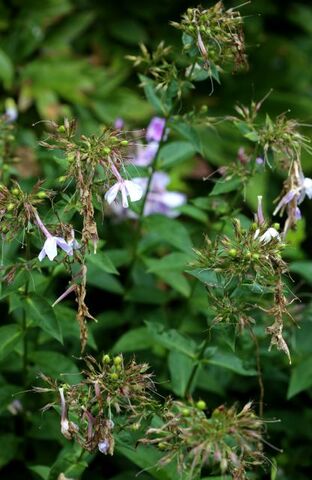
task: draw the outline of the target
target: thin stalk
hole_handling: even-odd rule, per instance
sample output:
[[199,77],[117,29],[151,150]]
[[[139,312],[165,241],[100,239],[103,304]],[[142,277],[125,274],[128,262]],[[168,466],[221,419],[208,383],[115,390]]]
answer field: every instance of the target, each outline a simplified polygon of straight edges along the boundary
[[204,341],[198,354],[196,358],[196,362],[192,369],[187,385],[185,391],[185,397],[187,397],[191,394],[192,386],[192,385],[200,367],[202,359],[203,359],[205,351],[210,341],[210,330],[209,333]]

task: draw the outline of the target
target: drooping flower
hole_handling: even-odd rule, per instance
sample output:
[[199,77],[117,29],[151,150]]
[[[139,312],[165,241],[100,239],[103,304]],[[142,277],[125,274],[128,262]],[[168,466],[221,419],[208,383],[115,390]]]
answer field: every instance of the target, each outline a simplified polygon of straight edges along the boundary
[[259,225],[263,224],[264,222],[264,217],[262,207],[262,196],[258,196],[258,202],[257,217],[257,221]]
[[[159,213],[172,218],[176,217],[180,214],[178,208],[185,204],[187,199],[186,195],[182,193],[167,190],[167,186],[170,182],[170,178],[165,172],[155,172],[150,183],[149,192],[146,199],[143,215],[146,216]],[[113,210],[118,217],[131,218],[137,218],[136,213],[130,210],[127,210],[121,207],[114,205]],[[133,178],[132,181],[141,187],[142,191],[145,192],[148,184],[148,178]]]
[[119,192],[121,193],[122,203],[123,208],[129,208],[128,196],[132,202],[138,201],[142,198],[143,192],[142,187],[131,180],[124,180],[121,176],[115,165],[111,162],[111,170],[118,181],[107,191],[105,195],[105,200],[109,203],[107,204],[112,204],[115,200]]
[[98,443],[98,450],[102,453],[106,455],[108,453],[109,449],[109,443],[107,439],[105,439]]
[[9,123],[14,122],[18,117],[18,112],[16,104],[14,100],[15,99],[9,98],[5,101],[5,114],[6,118]]
[[264,234],[259,237],[259,241],[265,244],[269,243],[272,239],[282,240],[281,239],[279,233],[274,227],[269,227],[264,233]]
[[312,179],[304,176],[300,174],[300,178],[298,186],[289,190],[281,199],[274,211],[272,215],[275,215],[284,207],[294,200],[295,200],[295,209],[301,204],[306,196],[310,199],[312,199]]
[[131,160],[134,165],[141,166],[149,166],[155,157],[159,148],[159,143],[155,141],[152,141],[145,145],[138,143],[137,145],[136,152],[134,156]]
[[73,255],[73,250],[71,246],[61,237],[57,237],[50,235],[46,240],[41,251],[40,252],[38,256],[39,261],[41,261],[47,256],[51,262],[52,262],[57,255],[57,246],[59,247],[69,255]]
[[105,194],[105,199],[110,205],[114,202],[119,192],[121,192],[122,204],[123,208],[129,208],[128,196],[132,202],[138,201],[142,198],[143,192],[142,188],[138,184],[133,181],[120,178]]
[[37,211],[34,209],[33,211],[37,224],[46,237],[43,247],[40,252],[38,256],[39,261],[41,261],[47,256],[51,262],[57,255],[57,247],[59,247],[69,255],[73,255],[73,245],[67,243],[65,239],[61,237],[53,236],[48,230],[43,223],[39,216]]
[[157,117],[153,117],[147,128],[146,135],[146,140],[149,142],[153,141],[157,142],[161,142],[164,133],[165,125],[166,121],[165,118]]

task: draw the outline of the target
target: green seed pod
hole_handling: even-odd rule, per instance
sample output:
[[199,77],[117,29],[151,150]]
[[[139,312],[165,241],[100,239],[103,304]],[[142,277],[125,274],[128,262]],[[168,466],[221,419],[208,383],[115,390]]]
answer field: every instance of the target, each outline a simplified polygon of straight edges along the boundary
[[245,256],[248,260],[249,259],[253,256],[252,255],[250,251],[246,251],[248,252],[245,252]]
[[67,177],[65,176],[60,176],[58,179],[59,183],[64,183],[66,181]]
[[190,410],[188,408],[184,408],[182,411],[182,415],[185,417],[188,417],[190,414]]
[[119,141],[118,137],[114,136],[110,137],[111,142],[115,144],[119,142]]
[[231,257],[236,257],[237,255],[237,250],[233,248],[229,250],[228,253]]
[[108,354],[104,354],[106,355],[103,355],[102,362],[105,364],[109,364],[111,361],[111,359],[109,355]]
[[207,408],[206,402],[202,400],[199,400],[196,404],[196,406],[198,409],[203,411],[204,410]]
[[47,198],[47,196],[46,192],[42,191],[41,191],[37,193],[37,197],[41,199]]
[[7,206],[7,210],[8,212],[12,211],[15,207],[15,204],[13,203],[9,203]]
[[13,195],[18,196],[20,194],[20,190],[17,188],[13,188],[11,191]]
[[127,146],[129,142],[126,140],[122,140],[120,143],[121,146]]
[[115,372],[111,373],[110,376],[111,380],[117,380],[119,377],[117,373]]
[[111,153],[111,148],[107,147],[103,148],[103,152],[106,156],[107,155]]
[[281,229],[280,228],[280,224],[279,223],[275,223],[271,226],[277,230]]
[[255,254],[252,254],[252,258],[255,260],[259,260],[260,256],[261,255],[257,253],[253,253]]
[[65,129],[64,125],[60,125],[57,129],[58,132],[61,133],[65,133]]
[[122,357],[120,356],[115,356],[113,362],[114,360],[114,363],[116,366],[121,365],[122,361]]
[[159,442],[158,444],[158,448],[161,450],[165,450],[166,448],[166,444],[163,442]]

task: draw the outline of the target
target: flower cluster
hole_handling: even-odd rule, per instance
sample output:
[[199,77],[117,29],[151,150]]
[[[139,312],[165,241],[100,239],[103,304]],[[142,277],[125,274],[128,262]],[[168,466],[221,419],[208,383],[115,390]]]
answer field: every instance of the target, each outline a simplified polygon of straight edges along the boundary
[[206,402],[189,403],[169,400],[164,409],[162,418],[163,422],[161,426],[149,428],[146,433],[147,437],[140,440],[144,444],[155,444],[164,455],[159,462],[160,467],[175,460],[178,466],[180,474],[186,471],[189,479],[197,478],[203,466],[219,466],[221,474],[230,473],[237,480],[242,480],[246,478],[246,470],[250,470],[253,466],[262,464],[265,459],[262,449],[262,437],[264,426],[263,421],[254,414],[251,403],[246,404],[240,412],[235,406],[229,408],[222,406],[215,409],[209,417],[205,414]]
[[[82,371],[83,380],[73,385],[66,384],[58,385],[54,380],[42,375],[42,379],[49,384],[49,388],[34,387],[35,391],[41,393],[51,391],[57,393],[58,398],[57,402],[61,407],[61,433],[68,439],[74,439],[86,450],[92,452],[98,450],[102,453],[112,455],[114,451],[114,433],[124,429],[138,429],[142,420],[149,416],[159,408],[157,403],[152,396],[154,389],[152,374],[148,372],[149,365],[145,364],[138,364],[133,360],[125,364],[122,354],[112,358],[107,354],[102,357],[102,363],[97,363],[93,357],[85,357],[86,369]],[[46,408],[50,408],[53,404],[48,404]]]
[[214,77],[218,80],[218,71],[220,71],[223,65],[229,64],[234,64],[235,68],[245,68],[247,64],[242,26],[243,21],[238,11],[231,9],[225,10],[222,2],[220,1],[207,10],[201,7],[193,8],[188,8],[180,23],[172,22],[173,26],[183,31],[183,36],[184,50],[202,67],[207,69],[210,75]]
[[[146,197],[144,205],[143,215],[146,216],[153,214],[158,213],[171,217],[175,217],[179,215],[177,208],[186,203],[186,195],[182,193],[166,190],[170,182],[170,178],[168,174],[160,171],[155,171],[150,180],[146,177],[138,177],[132,178],[131,187],[134,192],[136,187],[141,192],[141,196]],[[134,154],[129,161],[134,165],[146,167],[151,165],[156,160],[161,141],[167,136],[165,119],[160,117],[153,117],[146,130],[146,144],[137,142]],[[112,206],[113,212],[119,217],[137,218],[137,214],[131,210],[125,209],[124,204],[120,205],[116,204]],[[109,196],[110,191],[105,195]]]
[[[276,345],[278,349],[284,351],[290,359],[288,347],[282,335],[285,315],[289,316],[288,307],[292,302],[287,300],[284,294],[285,287],[282,276],[287,272],[287,266],[281,257],[281,253],[284,247],[280,233],[278,224],[269,225],[265,220],[262,209],[262,197],[258,197],[258,210],[255,216],[255,222],[247,229],[243,229],[238,220],[234,220],[234,236],[229,237],[225,236],[218,238],[213,242],[206,238],[206,247],[202,250],[196,250],[197,260],[191,265],[201,272],[214,272],[217,276],[217,281],[211,286],[207,282],[207,290],[213,303],[217,300],[218,310],[216,314],[215,322],[234,320],[240,329],[254,322],[254,313],[258,308],[274,318],[274,323],[265,330],[271,337],[271,345]],[[245,294],[243,298],[239,295],[239,287],[243,288]],[[218,294],[218,288],[221,288],[223,300],[221,301]],[[269,307],[261,306],[261,302],[268,302]]]

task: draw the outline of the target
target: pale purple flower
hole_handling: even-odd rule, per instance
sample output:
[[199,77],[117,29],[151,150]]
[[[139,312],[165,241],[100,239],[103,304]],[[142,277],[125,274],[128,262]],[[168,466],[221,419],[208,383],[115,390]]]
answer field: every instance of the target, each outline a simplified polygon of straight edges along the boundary
[[123,208],[129,208],[128,196],[132,202],[138,201],[142,198],[143,192],[142,188],[137,184],[133,181],[129,180],[124,180],[121,178],[105,193],[105,199],[110,205],[114,202],[119,192],[121,193],[122,200],[122,204]]
[[34,210],[35,219],[37,224],[46,237],[43,247],[38,256],[39,261],[41,261],[47,256],[52,262],[57,255],[57,247],[59,247],[69,255],[73,255],[73,246],[69,244],[61,237],[53,236],[48,230],[43,223],[38,214],[36,210]]
[[262,165],[264,163],[264,159],[261,157],[257,157],[255,161],[257,163],[255,164]]
[[104,439],[98,443],[98,448],[100,452],[106,455],[108,453],[109,447],[109,443],[107,439]]
[[288,191],[281,199],[274,211],[272,215],[276,215],[280,209],[284,206],[289,204],[295,197],[296,201],[296,207],[301,204],[306,196],[310,199],[312,199],[312,179],[302,175],[300,178],[300,182],[299,186],[293,189]]
[[57,247],[59,247],[69,255],[73,255],[73,250],[71,246],[61,237],[57,237],[50,235],[46,240],[41,251],[40,252],[38,256],[39,261],[41,261],[47,256],[51,262],[52,262],[57,255]]
[[117,117],[114,123],[114,127],[118,130],[122,130],[124,126],[124,120],[122,118],[118,117],[118,119]]
[[282,240],[281,239],[279,233],[275,228],[271,227],[267,229],[261,237],[260,235],[259,241],[265,244],[269,243],[272,239]]
[[61,403],[61,432],[66,438],[71,439],[71,434],[69,430],[69,422],[67,416],[67,410],[65,398],[64,393],[64,389],[59,387],[59,391]]
[[[186,195],[179,192],[168,191],[166,188],[170,182],[170,178],[165,172],[155,172],[152,178],[144,209],[143,215],[146,216],[153,214],[159,213],[172,218],[176,217],[180,214],[177,208],[185,204],[187,199]],[[120,218],[137,218],[137,214],[130,210],[126,210],[119,206],[114,204],[113,209],[114,213]],[[133,178],[133,182],[140,186],[143,192],[146,192],[148,182],[148,178]]]
[[147,128],[146,135],[146,139],[148,142],[152,141],[159,142],[161,141],[164,133],[165,125],[166,121],[165,118],[157,117],[153,117],[149,124]]
[[155,157],[159,148],[159,143],[155,141],[151,141],[151,142],[145,145],[138,143],[137,146],[137,150],[135,155],[131,160],[134,165],[141,166],[149,166]]
[[302,217],[301,212],[299,208],[300,207],[296,207],[295,212],[295,216],[296,220],[300,220]]

